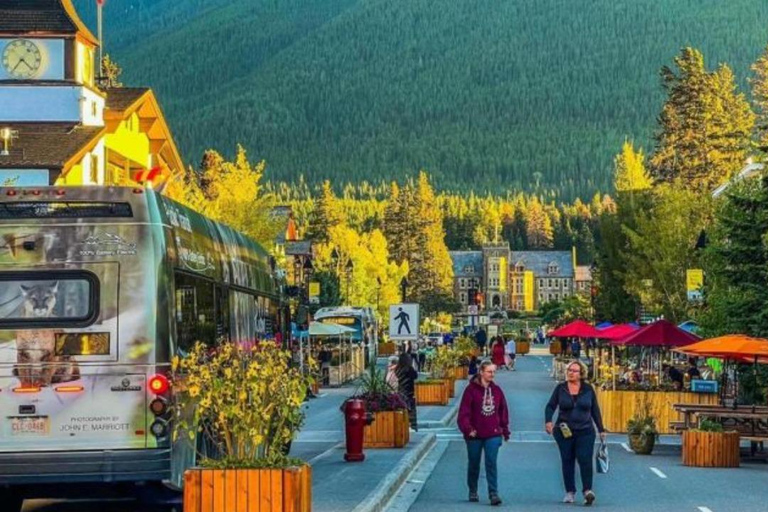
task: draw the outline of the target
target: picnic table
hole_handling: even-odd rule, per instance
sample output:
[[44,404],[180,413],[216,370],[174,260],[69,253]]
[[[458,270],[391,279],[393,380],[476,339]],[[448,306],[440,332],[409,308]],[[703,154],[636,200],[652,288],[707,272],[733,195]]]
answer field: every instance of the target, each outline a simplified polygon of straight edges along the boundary
[[[672,407],[683,415],[683,421],[671,424],[675,430],[686,430],[698,427],[698,420],[702,417],[708,417],[720,420],[737,419],[737,417],[742,420],[750,418],[744,414],[756,416],[752,419],[764,419],[768,422],[768,406],[762,406],[740,405],[735,408],[720,405],[704,404],[676,403]],[[768,431],[765,436],[768,437]]]

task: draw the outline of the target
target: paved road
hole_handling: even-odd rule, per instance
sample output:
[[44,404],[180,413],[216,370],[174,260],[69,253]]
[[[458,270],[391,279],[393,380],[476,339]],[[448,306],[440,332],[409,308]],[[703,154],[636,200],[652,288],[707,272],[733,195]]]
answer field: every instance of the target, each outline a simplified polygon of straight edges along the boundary
[[[617,434],[609,439],[612,468],[608,475],[595,475],[596,506],[601,510],[651,512],[659,511],[726,512],[768,510],[768,464],[761,462],[743,463],[740,469],[704,469],[682,467],[680,457],[680,448],[676,446],[661,446],[650,456],[637,456],[623,447],[624,437]],[[519,511],[561,511],[568,506],[560,503],[563,493],[558,454],[555,443],[543,432],[543,408],[555,384],[549,376],[550,358],[545,356],[527,356],[518,359],[517,372],[501,372],[496,381],[505,389],[513,416],[513,441],[503,446],[499,456],[500,494],[504,501],[504,507]],[[475,510],[479,505],[466,502],[466,445],[454,429],[438,431],[438,447],[416,472],[389,509],[396,512],[409,509],[421,512],[455,510]],[[481,506],[488,504],[484,476],[480,476]]]

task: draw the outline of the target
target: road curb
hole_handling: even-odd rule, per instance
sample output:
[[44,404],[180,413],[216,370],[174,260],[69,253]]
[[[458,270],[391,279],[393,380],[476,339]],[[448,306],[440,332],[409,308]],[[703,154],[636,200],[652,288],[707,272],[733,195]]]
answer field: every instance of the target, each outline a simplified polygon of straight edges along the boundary
[[418,423],[418,427],[421,429],[426,429],[446,427],[450,424],[457,415],[459,409],[460,401],[461,400],[457,399],[454,404],[450,407],[441,419],[437,421],[426,421],[422,423]]
[[361,504],[360,503],[352,512],[378,512],[382,511],[390,500],[405,482],[409,474],[414,469],[436,444],[436,436],[432,433],[428,433],[414,448],[411,452],[404,457],[387,475],[372,492],[368,494]]

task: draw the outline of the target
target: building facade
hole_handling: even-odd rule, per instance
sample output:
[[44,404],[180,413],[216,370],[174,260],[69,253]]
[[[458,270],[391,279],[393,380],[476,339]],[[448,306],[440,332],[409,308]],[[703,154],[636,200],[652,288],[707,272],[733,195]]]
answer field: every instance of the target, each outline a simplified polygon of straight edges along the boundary
[[158,103],[152,91],[146,88],[108,88],[100,86],[99,42],[79,18],[70,0],[38,0],[26,2],[2,0],[0,4],[0,136],[0,185],[33,186],[64,185],[140,185],[148,183],[161,187],[184,172],[184,166]]
[[592,274],[590,266],[577,266],[575,272],[575,278],[574,287],[577,294],[587,297],[591,297],[592,285]]
[[468,306],[474,304],[478,298],[477,293],[482,293],[484,281],[484,264],[482,251],[451,251],[450,254],[453,264],[454,278],[454,283],[453,290],[455,299],[463,306],[463,310],[466,312]]
[[[474,303],[469,296],[469,290],[481,289],[481,309],[492,311],[496,310],[535,311],[547,302],[563,300],[576,292],[576,272],[572,251],[511,251],[507,242],[484,245],[481,251],[450,251],[454,270],[454,295],[457,301],[466,307]],[[591,280],[585,285],[588,294],[591,286]]]

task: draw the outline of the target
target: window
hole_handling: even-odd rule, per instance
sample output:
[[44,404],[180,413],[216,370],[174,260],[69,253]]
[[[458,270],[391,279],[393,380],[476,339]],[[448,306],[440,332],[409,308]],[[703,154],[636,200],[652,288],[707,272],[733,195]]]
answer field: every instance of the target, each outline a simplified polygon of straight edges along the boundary
[[461,278],[459,284],[460,289],[462,289],[466,288],[466,280],[463,278]]
[[0,329],[31,329],[36,328],[69,327],[80,328],[89,326],[95,322],[99,314],[99,282],[97,276],[90,272],[62,270],[46,272],[0,272],[0,302],[3,306],[0,310]]
[[544,287],[544,279],[542,278],[540,279],[539,280],[539,287],[542,288]]
[[559,273],[559,266],[555,263],[553,262],[549,264],[548,269],[548,274],[553,275]]
[[28,219],[59,218],[95,218],[99,217],[110,218],[129,218],[133,217],[130,203],[71,202],[63,201],[42,201],[38,202],[26,201],[24,202],[0,203],[0,219]]
[[215,310],[214,287],[212,282],[186,274],[178,272],[175,275],[176,286],[175,295],[175,310],[177,330],[177,345],[179,349],[185,352],[189,351],[198,340],[209,346],[214,346],[217,328],[215,317]]
[[465,292],[461,292],[460,295],[460,301],[462,304],[466,304],[467,302],[467,295]]
[[91,113],[92,117],[97,117],[98,112],[97,108],[97,104],[94,100],[92,103],[91,101]]
[[473,274],[475,271],[475,267],[472,265],[468,265],[464,267],[464,273],[471,274]]
[[550,277],[547,281],[547,286],[548,288],[552,288],[553,287],[552,280]]
[[90,184],[99,184],[99,160],[98,155],[92,154],[90,157],[89,180]]
[[525,270],[524,264],[518,263],[515,268],[515,271],[518,273],[523,273]]

